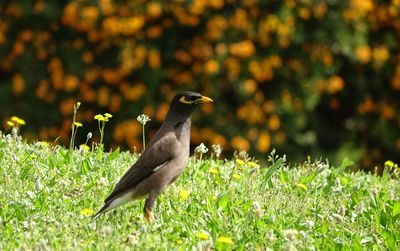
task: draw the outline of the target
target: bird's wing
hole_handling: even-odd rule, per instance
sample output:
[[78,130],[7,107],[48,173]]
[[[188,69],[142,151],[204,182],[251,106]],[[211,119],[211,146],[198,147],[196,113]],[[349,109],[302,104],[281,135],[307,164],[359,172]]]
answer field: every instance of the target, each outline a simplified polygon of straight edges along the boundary
[[134,187],[138,184],[143,180],[159,169],[174,157],[175,153],[176,145],[178,142],[175,136],[171,133],[162,137],[148,148],[143,153],[137,161],[124,175],[119,181],[115,187],[112,193],[106,198],[105,203],[111,200],[119,194],[122,194],[126,191]]

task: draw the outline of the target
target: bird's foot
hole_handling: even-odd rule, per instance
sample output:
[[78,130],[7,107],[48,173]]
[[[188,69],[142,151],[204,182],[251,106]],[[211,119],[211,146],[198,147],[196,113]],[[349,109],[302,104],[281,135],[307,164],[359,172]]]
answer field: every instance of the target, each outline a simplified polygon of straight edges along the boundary
[[144,212],[144,216],[146,220],[150,223],[152,223],[153,222],[155,218],[154,219],[154,215],[153,213],[149,208],[145,207]]

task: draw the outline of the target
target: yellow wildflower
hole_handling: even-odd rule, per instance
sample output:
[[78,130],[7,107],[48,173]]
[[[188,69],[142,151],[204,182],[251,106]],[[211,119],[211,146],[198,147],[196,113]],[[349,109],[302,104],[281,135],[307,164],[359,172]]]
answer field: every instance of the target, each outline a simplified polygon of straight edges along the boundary
[[40,145],[44,147],[49,145],[49,143],[45,141],[40,141]]
[[385,161],[384,165],[390,168],[393,168],[395,164],[393,161],[389,160]]
[[234,243],[232,239],[228,237],[222,236],[220,237],[216,240],[217,243],[232,244]]
[[237,179],[237,180],[241,178],[242,177],[238,174],[234,173],[233,175],[232,173],[232,178]]
[[74,122],[74,126],[78,127],[82,127],[84,125],[82,123],[78,122]]
[[195,236],[200,239],[204,240],[208,240],[210,238],[209,235],[204,232],[200,232],[195,235]]
[[297,183],[299,184],[296,184],[296,186],[306,191],[307,191],[307,186],[301,183]]
[[105,113],[104,116],[104,117],[108,118],[112,118],[113,116],[113,115],[109,113]]
[[95,212],[93,210],[88,208],[85,208],[80,211],[80,215],[85,216],[91,215]]
[[82,102],[77,102],[76,105],[77,109],[80,107],[81,103]]
[[19,121],[17,123],[20,125],[25,125],[26,123],[23,119],[19,119]]
[[108,118],[103,116],[102,114],[98,114],[94,116],[94,119],[100,121],[108,121]]
[[210,173],[214,174],[218,174],[219,173],[218,169],[214,168],[210,168],[209,171]]
[[90,147],[85,144],[81,144],[80,147],[80,149],[87,150],[85,151],[90,151]]
[[388,161],[385,161],[384,166],[388,168],[389,170],[398,169],[400,172],[399,165],[390,160],[386,160]]
[[245,165],[245,162],[244,161],[240,159],[236,159],[236,163],[240,165]]
[[247,163],[248,165],[255,168],[259,168],[260,167],[259,164],[258,164],[255,162],[251,161]]
[[176,243],[180,245],[181,244],[183,244],[183,241],[181,240],[177,240]]
[[179,193],[179,198],[182,200],[187,200],[189,196],[189,194],[190,194],[188,190],[182,189]]
[[12,126],[10,127],[14,127],[15,126],[14,122],[10,121],[7,121],[7,125]]
[[12,116],[11,119],[11,121],[18,125],[25,125],[26,123],[24,120],[16,116]]

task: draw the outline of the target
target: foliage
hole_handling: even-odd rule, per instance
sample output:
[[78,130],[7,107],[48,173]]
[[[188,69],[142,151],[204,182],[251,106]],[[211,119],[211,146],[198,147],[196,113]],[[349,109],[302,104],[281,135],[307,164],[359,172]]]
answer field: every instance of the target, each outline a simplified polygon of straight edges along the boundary
[[130,249],[181,250],[212,247],[218,250],[293,249],[304,250],[398,250],[400,246],[400,188],[397,181],[386,176],[380,177],[362,172],[352,173],[346,172],[349,162],[345,160],[339,167],[333,168],[327,163],[319,161],[308,161],[290,169],[284,157],[279,157],[273,151],[268,158],[269,165],[258,165],[254,160],[240,159],[233,161],[206,158],[202,160],[191,158],[189,165],[180,178],[159,197],[155,210],[156,220],[149,226],[142,216],[143,200],[120,207],[92,221],[91,217],[100,206],[116,181],[137,158],[137,154],[116,151],[107,153],[101,151],[71,150],[41,142],[26,145],[17,134],[0,136],[0,205],[0,250],[38,249],[65,250],[126,250]]
[[[283,1],[233,0],[144,1],[78,0],[67,1],[8,1],[0,6],[0,70],[1,76],[0,97],[4,104],[15,104],[0,107],[0,115],[5,122],[13,113],[25,117],[29,125],[23,129],[27,136],[37,135],[41,140],[53,140],[61,135],[61,142],[67,143],[71,123],[72,107],[78,101],[84,102],[77,119],[94,130],[96,124],[91,120],[95,114],[109,112],[116,115],[112,125],[113,131],[106,140],[112,148],[127,145],[131,150],[141,146],[140,137],[141,129],[135,120],[137,114],[146,113],[159,124],[167,111],[168,102],[177,89],[198,90],[216,100],[215,104],[202,107],[202,121],[194,122],[193,141],[196,145],[202,142],[221,145],[228,150],[244,150],[262,154],[268,152],[272,146],[286,153],[290,159],[303,159],[304,155],[321,156],[333,155],[339,161],[346,155],[367,168],[391,158],[399,158],[400,142],[399,115],[400,65],[398,36],[400,29],[400,1],[340,0],[287,0]],[[149,128],[153,130],[160,125],[152,122]]]

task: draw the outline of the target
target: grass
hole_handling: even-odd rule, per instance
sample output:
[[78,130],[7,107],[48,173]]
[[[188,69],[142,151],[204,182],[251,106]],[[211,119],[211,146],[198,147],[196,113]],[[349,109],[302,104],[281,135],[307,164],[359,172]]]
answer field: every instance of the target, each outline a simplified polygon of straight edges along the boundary
[[100,149],[95,151],[71,150],[39,143],[27,144],[17,135],[0,135],[0,250],[77,250],[182,250],[193,249],[206,250],[210,248],[222,250],[399,250],[400,246],[400,191],[399,180],[387,176],[379,177],[361,172],[353,173],[345,171],[352,164],[345,160],[338,168],[321,161],[309,161],[296,165],[288,165],[283,157],[279,157],[272,152],[267,158],[269,165],[257,167],[251,162],[210,159],[199,160],[192,158],[184,174],[159,197],[155,211],[156,220],[150,225],[142,217],[143,200],[128,204],[104,215],[93,223],[90,215],[102,206],[103,201],[119,178],[136,159],[137,155],[118,151],[106,153]]

